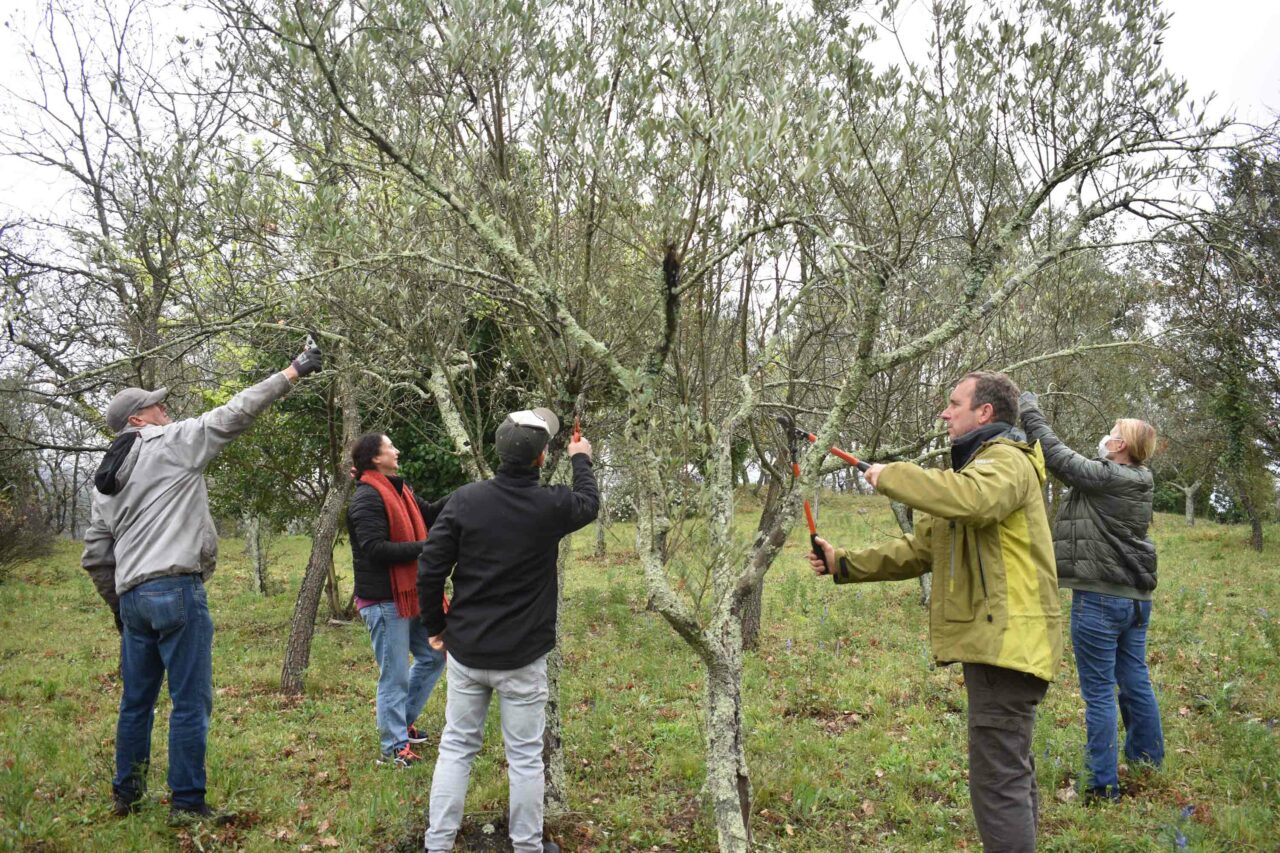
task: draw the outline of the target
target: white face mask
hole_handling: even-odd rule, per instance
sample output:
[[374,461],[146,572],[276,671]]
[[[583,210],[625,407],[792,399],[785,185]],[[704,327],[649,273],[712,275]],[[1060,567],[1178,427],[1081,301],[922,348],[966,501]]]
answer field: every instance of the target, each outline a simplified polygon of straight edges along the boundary
[[1099,456],[1103,458],[1109,458],[1112,451],[1109,450],[1107,445],[1116,438],[1108,434],[1102,437],[1097,446]]

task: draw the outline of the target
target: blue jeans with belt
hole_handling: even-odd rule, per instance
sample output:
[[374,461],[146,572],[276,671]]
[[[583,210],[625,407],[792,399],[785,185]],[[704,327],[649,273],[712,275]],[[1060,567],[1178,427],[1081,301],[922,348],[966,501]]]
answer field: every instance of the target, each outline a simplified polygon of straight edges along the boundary
[[116,737],[116,773],[112,786],[117,799],[134,803],[145,791],[156,700],[167,672],[171,705],[168,751],[169,762],[168,779],[174,808],[197,809],[206,803],[205,751],[213,698],[212,679],[212,643],[214,628],[208,609],[205,589],[200,576],[189,574],[146,581],[120,596],[120,612],[123,628],[121,643],[121,672],[123,687]]
[[1164,756],[1164,743],[1159,710],[1146,663],[1146,639],[1152,603],[1078,590],[1073,592],[1070,621],[1072,642],[1086,714],[1087,745],[1086,754],[1087,787],[1106,796],[1118,795],[1117,686],[1119,691],[1118,702],[1126,733],[1124,751],[1129,762],[1145,762],[1160,767]]

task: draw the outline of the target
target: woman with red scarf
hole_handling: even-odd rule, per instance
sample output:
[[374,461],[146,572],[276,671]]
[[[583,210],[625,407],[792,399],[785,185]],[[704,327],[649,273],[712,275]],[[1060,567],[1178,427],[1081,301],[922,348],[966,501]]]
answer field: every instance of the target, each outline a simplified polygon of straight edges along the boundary
[[432,504],[420,500],[397,473],[399,452],[386,434],[370,433],[359,437],[352,450],[356,486],[348,508],[347,523],[353,559],[356,606],[368,629],[380,673],[376,698],[376,715],[380,738],[380,763],[406,767],[422,760],[412,747],[428,739],[413,725],[445,667],[445,654],[430,647],[427,631],[419,618],[420,608],[416,583],[418,556],[427,537],[427,529],[448,500],[448,495]]

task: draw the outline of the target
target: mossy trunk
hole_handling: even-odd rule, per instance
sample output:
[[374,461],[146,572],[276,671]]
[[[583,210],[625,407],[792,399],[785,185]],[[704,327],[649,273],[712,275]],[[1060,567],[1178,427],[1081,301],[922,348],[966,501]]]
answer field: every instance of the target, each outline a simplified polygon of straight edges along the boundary
[[715,658],[707,662],[706,691],[706,792],[713,810],[720,853],[744,853],[750,849],[751,788],[745,754],[745,737],[742,706],[742,663],[741,636],[737,629],[737,620],[731,620],[729,631]]
[[253,568],[254,591],[263,596],[267,595],[267,561],[266,550],[262,528],[261,517],[255,514],[247,514],[245,518],[245,548]]
[[[543,755],[544,765],[544,807],[547,815],[561,815],[569,810],[562,732],[560,677],[563,669],[563,657],[558,643],[547,655],[548,697],[546,708]],[[560,637],[562,618],[564,610],[564,579],[571,552],[571,537],[566,537],[561,541],[557,565],[557,616],[556,635]]]
[[1195,526],[1195,498],[1200,486],[1199,481],[1183,489],[1185,500],[1184,507],[1186,526]]

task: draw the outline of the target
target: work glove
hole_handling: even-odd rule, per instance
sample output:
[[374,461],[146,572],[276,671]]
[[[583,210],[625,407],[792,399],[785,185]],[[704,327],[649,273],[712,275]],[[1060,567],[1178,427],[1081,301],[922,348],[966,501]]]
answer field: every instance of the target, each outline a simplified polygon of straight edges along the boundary
[[1019,398],[1019,412],[1021,413],[1033,408],[1038,408],[1038,397],[1034,392],[1028,391],[1023,391]]
[[291,365],[298,373],[299,378],[304,377],[321,369],[323,360],[321,348],[310,338],[304,351],[292,360]]

